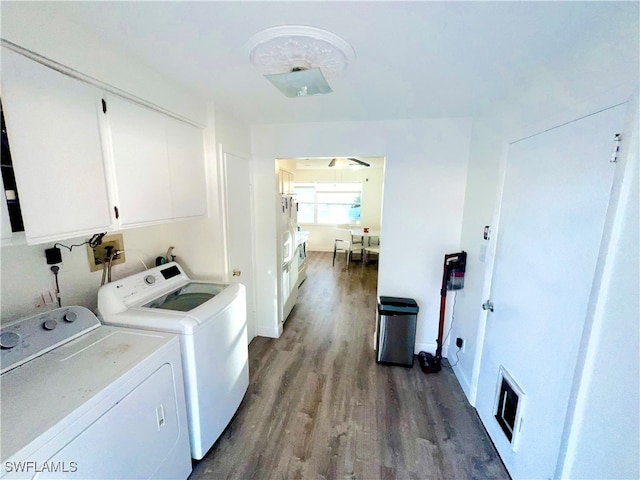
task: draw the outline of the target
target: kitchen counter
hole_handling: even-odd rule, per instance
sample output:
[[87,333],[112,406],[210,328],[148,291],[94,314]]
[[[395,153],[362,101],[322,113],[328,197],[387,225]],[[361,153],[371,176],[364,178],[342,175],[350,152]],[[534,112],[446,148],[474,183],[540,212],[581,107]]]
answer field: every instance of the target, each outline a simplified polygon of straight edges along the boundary
[[301,243],[307,242],[310,234],[310,232],[297,230],[296,233],[296,240],[298,245],[303,244]]

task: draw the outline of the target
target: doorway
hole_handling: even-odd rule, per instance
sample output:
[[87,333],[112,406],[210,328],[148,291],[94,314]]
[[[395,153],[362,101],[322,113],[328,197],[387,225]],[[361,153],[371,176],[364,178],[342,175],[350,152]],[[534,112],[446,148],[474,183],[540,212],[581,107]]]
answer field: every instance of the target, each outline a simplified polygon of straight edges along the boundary
[[[291,274],[289,239],[287,205],[283,203],[283,198],[291,196],[296,205],[296,225],[297,237],[306,239],[304,245],[296,244],[298,249],[302,248],[306,251],[333,252],[336,228],[361,229],[365,227],[373,231],[380,231],[382,220],[382,203],[385,157],[300,157],[276,159],[277,184],[280,197],[276,202],[277,216],[279,224],[277,231],[278,264],[283,266],[278,281],[279,316],[280,326],[284,323],[297,297],[297,287],[301,285],[300,271],[295,277]],[[345,268],[344,256],[336,267]],[[298,283],[294,289],[290,291],[294,283]],[[304,256],[294,255],[298,260]],[[299,269],[304,265],[299,263]]]

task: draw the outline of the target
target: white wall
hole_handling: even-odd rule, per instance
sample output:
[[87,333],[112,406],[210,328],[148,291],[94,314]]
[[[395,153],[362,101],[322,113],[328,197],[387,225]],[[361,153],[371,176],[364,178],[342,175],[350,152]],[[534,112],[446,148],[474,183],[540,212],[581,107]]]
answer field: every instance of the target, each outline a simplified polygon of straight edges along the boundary
[[593,292],[587,317],[569,411],[557,473],[558,477],[570,479],[640,478],[640,332],[638,326],[640,315],[640,278],[639,165],[639,113],[636,94],[635,107],[625,130],[632,135],[625,138],[621,146],[622,155],[617,166],[602,251],[596,273]]
[[[57,304],[51,306],[39,307],[41,293],[55,290],[54,276],[46,262],[44,250],[52,245],[29,246],[25,245],[13,245],[0,248],[0,302],[2,323],[18,318],[57,308]],[[69,250],[61,248],[63,262],[60,266],[59,277],[62,305],[82,305],[94,311],[97,305],[97,291],[100,286],[102,271],[90,272],[86,244]],[[149,267],[155,265],[154,261],[157,256],[164,256],[169,246],[169,236],[165,225],[123,231],[126,263],[113,266],[111,278],[116,279],[144,270],[141,260]],[[69,246],[84,242],[87,238],[76,238],[59,242]],[[182,250],[179,243],[174,251],[178,261],[182,260]]]
[[[453,369],[470,401],[474,405],[487,316],[480,306],[490,295],[495,232],[490,243],[482,240],[483,226],[496,224],[496,208],[504,165],[504,154],[507,143],[629,99],[638,82],[637,63],[616,66],[617,76],[611,77],[604,68],[572,80],[545,77],[546,72],[539,72],[519,99],[514,99],[510,104],[495,105],[493,111],[474,119],[461,241],[461,247],[469,252],[464,290],[458,293],[455,311],[455,319],[450,338],[462,337],[465,341],[465,351],[459,353],[460,361]],[[569,412],[575,408],[583,412],[567,419],[557,475],[569,478],[637,478],[638,458],[638,420],[630,412],[638,412],[638,365],[637,309],[630,312],[612,301],[608,303],[603,317],[599,319],[602,328],[593,332],[587,327],[581,349],[580,357],[593,360],[591,366],[578,371]],[[613,296],[637,306],[638,302],[629,296],[619,298],[615,292],[621,286],[612,282],[601,287],[598,296]],[[635,286],[637,299],[637,267],[627,264],[620,282]],[[607,351],[623,362],[603,373],[602,361]],[[600,264],[622,245],[622,241],[609,251],[603,246],[599,260]],[[623,176],[618,171],[613,189],[620,189]],[[621,214],[614,202],[613,210],[608,213],[610,219]],[[563,371],[558,365],[558,375],[571,377],[574,372]],[[482,253],[485,246],[489,248],[484,263]],[[604,459],[597,449],[612,455]],[[604,305],[605,300],[596,298],[597,304]],[[625,240],[637,244],[637,237]],[[616,392],[617,397],[612,399],[609,392]],[[624,461],[618,461],[622,454],[626,456]],[[637,125],[628,131],[638,131]],[[594,52],[585,52],[587,58]],[[563,333],[559,325],[558,336]],[[606,437],[606,447],[601,444]]]
[[[2,6],[2,34],[3,38],[149,101],[205,125],[213,114],[211,109],[207,112],[206,104],[180,86],[164,78],[145,66],[136,58],[119,53],[103,41],[82,30],[79,25],[67,23],[55,17],[44,17],[38,14],[37,5],[10,3]],[[142,228],[123,232],[127,263],[114,267],[112,278],[116,279],[144,269],[137,255],[148,265],[153,265],[156,256],[164,255],[169,246],[175,246],[174,253],[188,271],[214,279],[224,273],[220,255],[220,241],[214,235],[220,220],[214,208],[209,219],[182,222],[177,224]],[[44,258],[44,249],[51,245],[33,246],[14,245],[2,247],[0,252],[1,272],[1,313],[3,322],[39,312],[36,303],[41,292],[54,289],[53,276]],[[89,273],[86,246],[69,252],[62,248],[63,262],[60,272],[60,284],[64,305],[76,304],[95,309],[96,295],[102,272]],[[215,146],[207,152],[208,163],[215,165]],[[198,253],[207,247],[211,249],[203,263]],[[79,238],[61,242],[69,245],[80,243],[87,239]],[[210,147],[214,142],[211,128],[208,133]],[[215,188],[215,176],[210,179],[210,188]]]
[[[482,346],[480,342],[484,334],[484,325],[478,322],[480,306],[484,301],[483,290],[486,262],[490,260],[489,241],[483,239],[484,227],[492,224],[500,175],[500,163],[502,139],[494,129],[494,122],[474,121],[471,139],[471,150],[466,185],[464,210],[461,239],[461,248],[467,252],[467,261],[464,288],[456,293],[454,310],[452,298],[448,295],[448,307],[453,309],[454,320],[449,337],[449,343],[455,345],[455,340],[458,336],[465,341],[464,352],[458,352],[455,370],[458,380],[472,402],[475,389],[472,385],[474,377],[474,368],[479,366],[479,355]],[[456,359],[450,358],[453,364]]]
[[[416,350],[434,350],[437,333],[442,261],[445,253],[456,251],[459,247],[471,125],[470,119],[414,120],[378,122],[347,122],[252,126],[252,148],[255,164],[257,229],[265,240],[257,245],[259,294],[258,302],[259,320],[263,332],[278,336],[277,308],[274,302],[277,282],[278,266],[276,243],[276,186],[274,180],[274,158],[329,157],[337,152],[349,152],[354,156],[377,156],[386,158],[382,223],[383,239],[379,270],[378,292],[382,295],[399,296],[415,298],[420,307],[416,345]],[[373,325],[375,311],[371,311]]]
[[[626,82],[601,91],[595,91],[579,101],[572,97],[568,98],[552,96],[556,101],[541,98],[536,110],[531,110],[529,116],[520,104],[510,106],[498,105],[492,115],[474,118],[461,240],[461,248],[468,252],[468,258],[464,289],[458,293],[454,314],[455,320],[449,338],[462,337],[465,341],[465,352],[459,352],[459,362],[454,369],[457,377],[470,402],[475,403],[475,389],[480,366],[486,314],[481,308],[481,304],[489,298],[492,274],[493,255],[498,217],[497,207],[500,197],[500,188],[506,160],[505,154],[508,143],[605,108],[628,100],[637,82]],[[494,229],[490,243],[482,239],[484,225],[491,225]],[[530,104],[531,92],[522,92]]]
[[[638,405],[638,351],[637,304],[638,268],[621,258],[619,284],[603,282],[593,301],[602,307],[602,316],[594,320],[594,325],[600,325],[600,330],[591,330],[588,319],[580,354],[581,358],[592,360],[591,365],[579,362],[561,448],[557,472],[559,478],[638,478],[628,472],[637,472],[639,427],[637,417]],[[474,405],[487,315],[481,308],[482,302],[490,297],[495,230],[491,242],[482,241],[483,226],[496,224],[496,208],[505,161],[504,151],[507,143],[626,100],[633,89],[631,84],[589,96],[576,104],[558,104],[553,108],[529,117],[529,122],[514,120],[524,113],[516,108],[510,112],[504,110],[494,117],[474,119],[461,246],[469,252],[465,288],[458,295],[451,338],[461,337],[465,339],[465,351],[459,354],[460,360],[454,371],[470,401]],[[638,244],[636,223],[636,237],[627,231],[625,240],[602,248],[599,263],[614,261],[607,258],[627,243]],[[613,368],[601,371],[605,352],[613,353],[622,363]],[[610,225],[623,212],[613,200],[608,215]],[[621,188],[623,180],[623,166],[618,165],[613,191]],[[635,299],[630,295],[616,293],[623,285],[635,285]],[[558,365],[558,375],[570,378],[575,374]],[[604,306],[605,299],[614,294],[618,302],[610,301]],[[486,261],[482,260],[482,248],[488,246]],[[629,310],[621,308],[619,302],[634,306]],[[627,132],[637,132],[637,126],[628,128]],[[612,455],[605,458],[598,450]],[[562,329],[559,325],[557,335],[563,335]],[[639,256],[630,251],[630,258]]]
[[[384,170],[380,168],[363,168],[358,170],[342,169],[300,169],[295,172],[295,182],[322,183],[334,183],[338,182],[353,183],[359,183],[363,185],[360,226],[375,229],[379,229],[381,222]],[[333,251],[335,237],[334,232],[335,227],[331,226],[308,224],[302,224],[302,229],[310,232],[308,249],[312,251]]]

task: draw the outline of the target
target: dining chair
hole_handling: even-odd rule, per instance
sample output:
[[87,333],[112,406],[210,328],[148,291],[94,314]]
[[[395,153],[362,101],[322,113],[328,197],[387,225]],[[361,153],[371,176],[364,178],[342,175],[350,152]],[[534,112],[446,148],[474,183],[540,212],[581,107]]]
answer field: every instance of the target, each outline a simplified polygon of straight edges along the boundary
[[358,252],[362,255],[363,248],[363,244],[356,244],[352,243],[352,237],[349,229],[339,228],[335,228],[335,235],[333,257],[333,261],[332,265],[335,266],[335,260],[338,252],[345,252],[346,256],[346,268],[348,270],[351,257],[353,252]]
[[377,255],[379,260],[380,249],[379,242],[378,245],[373,245],[365,246],[363,250],[363,266],[366,265],[369,254],[373,254]]
[[353,235],[354,228],[349,224],[339,224],[336,228],[348,230],[350,232],[351,250],[351,255],[350,255],[352,262],[354,259],[353,253],[359,253],[360,255],[359,260],[362,260],[362,252],[365,245],[365,237],[361,235]]

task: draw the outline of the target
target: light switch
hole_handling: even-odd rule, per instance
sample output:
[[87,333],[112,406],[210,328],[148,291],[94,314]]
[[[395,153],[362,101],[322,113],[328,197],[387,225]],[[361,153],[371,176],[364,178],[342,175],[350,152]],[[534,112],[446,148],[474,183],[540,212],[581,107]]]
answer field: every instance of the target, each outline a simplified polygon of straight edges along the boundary
[[485,244],[481,244],[480,247],[479,254],[479,258],[482,263],[484,263],[486,262],[486,258],[488,246]]

